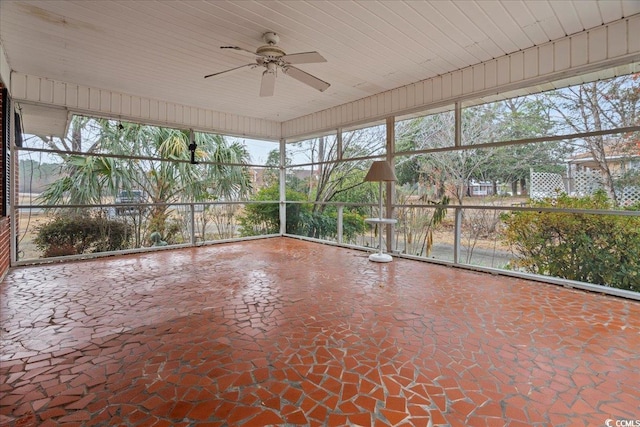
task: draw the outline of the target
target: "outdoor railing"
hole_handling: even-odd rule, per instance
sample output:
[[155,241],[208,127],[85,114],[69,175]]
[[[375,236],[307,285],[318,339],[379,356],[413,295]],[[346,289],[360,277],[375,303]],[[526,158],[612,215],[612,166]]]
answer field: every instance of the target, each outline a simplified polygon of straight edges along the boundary
[[[500,206],[474,205],[452,205],[414,204],[394,205],[394,218],[399,221],[393,228],[391,244],[387,240],[387,233],[383,231],[383,248],[400,257],[430,261],[488,272],[499,272],[503,274],[561,284],[567,286],[609,293],[640,300],[640,264],[637,257],[639,251],[636,231],[640,223],[640,211],[626,210],[564,209],[530,207],[525,203],[510,204],[505,200]],[[377,228],[369,225],[361,232],[346,238],[344,234],[344,216],[346,210],[366,208],[366,214],[360,217],[378,217],[377,205],[362,204],[315,203],[316,206],[333,207],[337,215],[336,226],[328,229],[324,235],[309,235],[299,231],[286,234],[293,237],[325,242],[371,251],[377,250]],[[569,235],[566,242],[556,241],[546,247],[543,241],[539,247],[529,247],[510,233],[506,221],[518,221],[514,213],[528,214],[528,220],[543,224],[549,221],[549,229],[561,225],[569,230],[575,226],[576,242]],[[440,208],[446,208],[446,214],[440,222],[433,222],[434,212]],[[588,231],[589,224],[601,229]],[[521,224],[516,223],[512,230],[521,229]],[[586,238],[594,239],[590,244]]]
[[[62,258],[66,259],[83,258],[169,248],[184,247],[267,236],[270,230],[257,224],[252,227],[240,225],[239,219],[246,207],[252,205],[275,205],[277,210],[278,202],[202,202],[161,204],[145,203],[87,205],[20,205],[15,207],[18,220],[17,235],[17,264],[37,263]],[[156,222],[152,219],[156,208]],[[164,218],[162,222],[157,221],[158,216]]]
[[[365,218],[379,216],[378,204],[336,203],[322,203],[287,201],[286,206],[306,206],[297,223],[289,223],[285,235],[369,251],[378,250],[378,233],[382,232],[384,249],[397,256],[534,279],[640,299],[640,273],[637,261],[626,259],[638,253],[637,236],[640,210],[559,209],[546,207],[531,207],[524,203],[511,203],[506,199],[493,205],[394,204],[394,217],[398,222],[392,229],[390,241],[387,231],[364,223]],[[279,222],[243,224],[240,219],[250,205],[270,206],[273,213],[281,203],[274,201],[254,202],[238,201],[159,204],[143,203],[138,204],[66,205],[20,205],[16,207],[19,223],[17,231],[18,265],[62,259],[73,259],[171,248],[188,247],[214,243],[279,235]],[[596,228],[589,236],[594,242],[555,242],[553,247],[528,247],[514,235],[513,230],[525,229],[518,223],[509,231],[509,221],[550,222],[550,228],[562,225],[577,235],[592,226]],[[164,229],[154,229],[152,218],[153,209],[163,212]],[[434,219],[437,210],[447,210],[438,220]],[[566,274],[587,270],[592,272],[571,276]],[[547,260],[541,251],[550,251]]]

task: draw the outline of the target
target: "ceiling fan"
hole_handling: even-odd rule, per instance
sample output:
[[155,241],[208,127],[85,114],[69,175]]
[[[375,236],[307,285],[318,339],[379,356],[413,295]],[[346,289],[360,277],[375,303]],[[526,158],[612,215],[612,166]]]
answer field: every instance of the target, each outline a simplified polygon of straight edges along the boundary
[[293,66],[293,64],[300,64],[326,62],[325,58],[317,52],[305,52],[301,53],[287,54],[280,48],[276,46],[279,41],[278,35],[273,32],[267,32],[263,34],[263,39],[266,45],[259,47],[255,52],[235,46],[221,46],[221,49],[230,49],[242,54],[254,56],[255,62],[247,64],[227,70],[207,75],[204,78],[212,77],[247,67],[253,68],[260,67],[266,68],[262,75],[260,94],[261,97],[271,96],[274,94],[275,80],[278,69],[282,70],[285,74],[297,80],[322,92],[328,88],[330,84],[300,69]]

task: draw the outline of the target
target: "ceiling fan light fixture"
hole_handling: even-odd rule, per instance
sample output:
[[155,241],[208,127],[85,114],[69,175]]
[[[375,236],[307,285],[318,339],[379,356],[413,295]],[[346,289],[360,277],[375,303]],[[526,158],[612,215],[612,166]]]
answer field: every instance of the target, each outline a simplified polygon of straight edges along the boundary
[[275,83],[276,73],[275,69],[271,70],[268,69],[263,72],[262,77],[260,89],[260,97],[266,97],[273,96],[275,87]]
[[276,73],[277,68],[276,63],[272,62],[269,62],[265,63],[266,68],[265,72]]

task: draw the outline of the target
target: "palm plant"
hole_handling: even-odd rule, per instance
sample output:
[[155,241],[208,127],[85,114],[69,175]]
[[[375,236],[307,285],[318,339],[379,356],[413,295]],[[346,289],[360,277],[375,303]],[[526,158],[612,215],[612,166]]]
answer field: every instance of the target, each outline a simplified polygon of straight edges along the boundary
[[[74,147],[81,147],[83,138],[91,141],[86,155],[61,153],[63,174],[41,194],[40,199],[47,204],[62,204],[87,205],[105,203],[105,198],[112,198],[121,190],[141,189],[153,204],[149,211],[147,225],[150,230],[160,232],[165,238],[171,203],[196,202],[218,200],[238,200],[251,192],[251,181],[247,166],[249,155],[246,149],[238,143],[229,143],[220,135],[195,133],[196,150],[195,158],[200,164],[190,164],[190,136],[188,131],[128,123],[119,123],[102,119],[92,119],[90,128],[85,118],[74,118],[73,133]],[[61,142],[57,146],[63,150],[69,145]]]

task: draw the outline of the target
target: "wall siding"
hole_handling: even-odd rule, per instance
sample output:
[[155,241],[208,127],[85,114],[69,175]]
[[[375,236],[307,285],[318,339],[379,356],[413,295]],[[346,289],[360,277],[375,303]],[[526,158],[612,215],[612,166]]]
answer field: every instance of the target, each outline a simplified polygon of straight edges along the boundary
[[[363,123],[379,120],[389,115],[401,115],[460,100],[475,98],[498,92],[523,88],[570,75],[574,75],[626,61],[631,62],[640,60],[640,14],[628,18],[502,57],[426,80],[365,98],[365,105],[384,107],[368,109],[357,121]],[[316,134],[354,124],[350,116],[343,113],[364,100],[358,101],[330,109],[329,113],[322,111],[285,122],[282,126],[282,138],[298,139],[306,134]]]
[[280,139],[281,126],[280,122],[259,119],[218,112],[200,108],[161,101],[107,90],[83,86],[20,73],[12,72],[11,77],[12,84],[11,92],[15,101],[25,101],[42,104],[64,107],[75,113],[115,118],[186,129],[187,128],[224,134],[274,140]]

